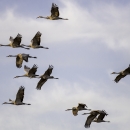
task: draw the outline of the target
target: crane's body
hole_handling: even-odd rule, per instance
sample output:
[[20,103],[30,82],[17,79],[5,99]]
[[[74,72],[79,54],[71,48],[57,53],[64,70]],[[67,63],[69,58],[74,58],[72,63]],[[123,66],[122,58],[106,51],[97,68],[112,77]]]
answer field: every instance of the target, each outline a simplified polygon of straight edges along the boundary
[[123,78],[128,75],[130,75],[130,64],[129,67],[124,70],[120,72],[113,72],[110,74],[118,74],[114,81],[117,83]]
[[10,44],[5,45],[1,44],[0,45],[1,46],[8,46],[14,48],[21,48],[28,49],[30,48],[26,48],[21,45],[20,45],[22,37],[22,35],[18,33],[18,35],[14,38],[10,36],[9,41],[10,39]]
[[39,16],[36,18],[42,18],[52,20],[69,20],[67,18],[63,18],[59,17],[60,13],[59,12],[59,8],[56,4],[52,3],[51,12],[51,16],[43,17],[45,16]]
[[48,69],[47,69],[43,75],[39,76],[39,78],[41,78],[38,83],[36,88],[37,90],[41,90],[42,85],[49,79],[59,79],[54,77],[55,76],[50,76],[52,72],[53,68],[52,64],[51,66],[50,64]]
[[48,49],[50,48],[46,47],[40,45],[41,41],[41,36],[42,34],[38,31],[35,35],[31,41],[31,44],[30,45],[26,45],[22,44],[24,46],[35,49],[41,48]]
[[36,58],[38,57],[33,57],[28,54],[27,54],[21,53],[23,54],[12,55],[6,56],[9,57],[16,57],[16,66],[17,68],[21,68],[22,66],[23,60],[26,62],[28,62],[28,58]]
[[87,108],[86,104],[80,103],[79,103],[77,107],[73,107],[72,109],[67,109],[66,111],[72,110],[72,114],[75,116],[79,115],[78,114],[78,111],[85,110],[90,110],[92,109],[87,109]]
[[[109,115],[103,110],[94,110],[89,113],[85,113],[81,115],[91,114],[87,117],[87,119],[84,126],[85,128],[89,128],[92,122],[98,122],[96,123],[103,122],[107,122],[102,119],[107,115]],[[97,117],[96,119],[97,115],[99,115],[98,118]]]
[[40,76],[35,74],[37,70],[38,66],[37,68],[37,65],[34,64],[32,68],[27,67],[29,66],[24,65],[24,69],[26,73],[24,75],[20,76],[13,77],[16,78],[23,77],[36,78],[36,76]]
[[30,105],[32,104],[24,103],[23,104],[24,93],[24,89],[26,89],[22,86],[21,86],[18,91],[16,97],[15,101],[14,101],[10,99],[9,98],[9,102],[5,102],[2,104],[6,104],[19,105]]

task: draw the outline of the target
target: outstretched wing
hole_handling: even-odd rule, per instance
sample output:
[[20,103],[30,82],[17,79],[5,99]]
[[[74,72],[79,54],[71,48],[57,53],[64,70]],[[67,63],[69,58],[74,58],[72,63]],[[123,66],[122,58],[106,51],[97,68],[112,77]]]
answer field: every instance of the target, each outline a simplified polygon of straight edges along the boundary
[[23,54],[25,53],[21,54],[24,61],[28,62],[28,60],[29,54]]
[[97,119],[98,120],[103,120],[104,118],[104,117],[108,115],[105,111],[101,111]]
[[128,68],[127,68],[123,71],[125,75],[126,74],[130,74],[130,64]]
[[87,107],[86,104],[80,103],[78,104],[78,108],[83,108]]
[[50,64],[49,67],[45,72],[44,75],[50,76],[52,72],[53,68],[52,64],[51,66]]
[[26,71],[28,73],[30,69],[31,68],[25,65],[24,66],[25,73]]
[[41,40],[41,36],[42,34],[38,31],[31,41],[32,45],[35,46],[40,45]]
[[50,64],[49,67],[41,77],[41,78],[37,85],[36,89],[40,90],[42,86],[42,85],[48,80],[42,77],[46,76],[50,76],[52,72],[53,68],[52,64],[51,66]]
[[114,81],[117,83],[123,78],[127,75],[125,75],[119,74],[115,79]]
[[89,128],[91,124],[91,123],[97,115],[97,114],[92,115],[94,114],[92,114],[88,116],[86,121],[85,124],[85,128]]
[[48,80],[46,79],[41,78],[37,85],[36,89],[39,90],[41,90],[42,85]]
[[14,38],[13,43],[13,45],[18,46],[20,45],[21,41],[22,35],[18,33],[18,35]]
[[122,71],[122,73],[117,76],[114,81],[117,83],[119,82],[121,78],[123,78],[128,74],[130,74],[130,64],[129,67]]
[[18,54],[16,58],[16,64],[17,68],[21,68],[22,67],[23,59],[21,54]]
[[59,9],[57,5],[53,3],[52,2],[51,15],[53,17],[59,17]]
[[21,102],[22,102],[24,97],[24,89],[26,89],[22,86],[21,86],[18,91],[17,93],[15,102],[18,102],[16,103]]
[[38,67],[36,67],[38,66],[34,64],[32,68],[30,69],[28,74],[35,74],[37,70]]

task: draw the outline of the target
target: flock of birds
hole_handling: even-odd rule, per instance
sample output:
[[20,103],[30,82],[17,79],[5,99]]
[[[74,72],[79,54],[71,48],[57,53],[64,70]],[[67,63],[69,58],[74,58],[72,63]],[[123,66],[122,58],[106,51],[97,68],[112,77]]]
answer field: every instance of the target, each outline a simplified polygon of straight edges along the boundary
[[[87,108],[86,104],[80,103],[79,103],[77,107],[73,107],[72,109],[68,109],[65,111],[67,111],[71,110],[74,116],[76,116],[78,115],[78,111],[84,110],[88,110],[92,112],[88,113],[84,113],[83,115],[90,114],[87,118],[87,119],[84,126],[86,127],[84,128],[89,128],[92,122],[98,122],[96,123],[105,122],[111,122],[103,120],[105,116],[107,116],[108,115],[105,110],[95,110],[87,109]],[[36,74],[38,68],[36,64],[34,64],[32,68],[28,67],[29,66],[24,65],[24,69],[26,72],[26,74],[19,76],[13,77],[16,78],[23,77],[36,78],[40,78],[39,82],[37,84],[36,88],[37,90],[41,90],[41,88],[45,82],[49,79],[59,79],[52,76],[51,75],[53,68],[52,64],[51,66],[50,64],[47,70],[46,70],[44,74],[40,76]],[[18,34],[15,38],[11,37],[9,39],[11,44],[5,45],[0,44],[0,46],[9,46],[13,48],[20,48],[29,49],[31,48],[36,49],[40,48],[49,49],[48,47],[41,46],[40,44],[41,40],[41,36],[42,34],[38,31],[31,41],[31,43],[32,44],[28,45],[21,44],[22,36],[23,35]],[[4,102],[3,104],[23,105],[30,105],[32,104],[24,103],[23,104],[24,92],[25,88],[22,86],[21,86],[18,91],[16,97],[16,99],[14,100],[9,99],[9,102]],[[43,17],[44,16],[39,16],[36,18],[43,18],[53,20],[67,20],[69,19],[59,17],[59,9],[57,5],[53,3],[52,2],[51,12],[51,16]],[[21,53],[23,54],[12,55],[6,56],[9,57],[16,57],[16,67],[21,69],[23,61],[28,62],[28,58],[38,58],[36,57],[31,56],[28,54]],[[118,72],[114,72],[111,74],[118,74],[114,81],[117,83],[121,80],[120,79],[125,77],[125,76],[130,74],[130,64],[129,67],[124,70],[125,71]]]

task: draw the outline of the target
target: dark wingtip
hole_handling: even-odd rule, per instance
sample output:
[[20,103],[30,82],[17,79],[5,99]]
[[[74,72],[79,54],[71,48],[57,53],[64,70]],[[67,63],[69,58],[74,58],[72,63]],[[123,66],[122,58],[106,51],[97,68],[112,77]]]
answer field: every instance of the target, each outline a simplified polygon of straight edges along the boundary
[[41,90],[41,88],[36,88],[37,90]]
[[91,126],[89,125],[84,125],[85,128],[89,128]]

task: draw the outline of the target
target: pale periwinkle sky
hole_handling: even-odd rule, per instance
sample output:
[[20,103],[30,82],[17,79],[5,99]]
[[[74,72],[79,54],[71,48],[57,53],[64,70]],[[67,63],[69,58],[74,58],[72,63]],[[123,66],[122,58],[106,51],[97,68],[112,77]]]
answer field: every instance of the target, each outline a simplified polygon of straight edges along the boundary
[[[78,103],[85,103],[91,110],[105,110],[109,115],[103,119],[111,122],[109,123],[92,123],[90,129],[93,130],[129,130],[130,118],[130,78],[128,75],[117,83],[114,82],[116,75],[110,75],[114,71],[118,72],[128,67],[130,63],[130,0],[53,0],[55,1],[47,0],[0,0],[0,44],[9,44],[9,36],[15,37],[19,32],[22,36],[22,44],[30,44],[31,40],[38,31],[42,32],[41,41],[41,45],[49,48],[48,50],[44,49],[33,49],[27,50],[19,48],[4,47],[0,47],[0,104],[1,102],[0,111],[0,130],[80,130],[85,130],[84,125],[88,115],[82,115],[82,113],[90,111],[80,111],[77,117],[73,116],[71,111],[66,112],[65,110],[78,105]],[[15,76],[24,74],[24,64],[32,68],[33,64],[38,64],[38,69],[37,74],[41,75],[45,72],[49,65],[53,65],[54,67],[52,75],[59,78],[58,80],[54,79],[50,79],[45,83],[40,91],[35,88],[39,79],[21,78],[14,79]],[[15,100],[17,91],[22,84],[25,88],[24,102],[32,104],[30,106],[24,105],[20,106],[10,105],[2,105],[2,103],[10,99]],[[45,16],[50,16],[51,4],[54,2],[59,6],[60,16],[64,18],[68,18],[70,20],[59,20],[55,21],[43,19],[36,19],[36,17],[40,15]],[[5,56],[18,54],[23,53],[29,54],[32,56],[37,56],[37,59],[29,59],[29,63],[23,62],[22,68],[18,69],[15,64],[15,58],[9,58]]]

